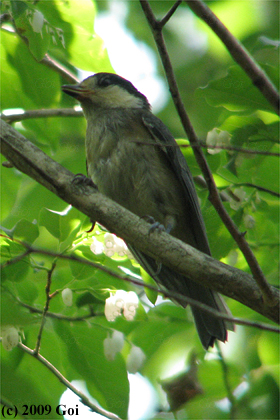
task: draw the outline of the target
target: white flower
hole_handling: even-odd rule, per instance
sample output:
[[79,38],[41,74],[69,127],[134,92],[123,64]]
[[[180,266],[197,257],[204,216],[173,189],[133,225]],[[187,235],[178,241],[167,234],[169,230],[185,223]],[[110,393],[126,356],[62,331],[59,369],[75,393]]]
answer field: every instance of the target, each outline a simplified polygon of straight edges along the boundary
[[3,328],[2,335],[2,344],[4,348],[8,351],[10,351],[15,347],[16,347],[19,341],[19,336],[18,331],[15,327],[11,326],[7,326]]
[[104,347],[104,353],[105,357],[109,360],[114,360],[116,354],[122,350],[124,342],[124,337],[123,333],[119,332],[120,331],[115,330],[111,338],[109,337],[106,338],[103,343]]
[[115,321],[116,318],[121,315],[121,308],[117,307],[116,304],[115,300],[115,296],[111,296],[105,300],[105,313],[106,319],[110,322]]
[[95,237],[92,237],[93,242],[92,243],[90,246],[90,250],[96,255],[100,254],[104,251],[104,247],[102,243],[98,241]]
[[113,248],[115,243],[115,235],[114,235],[110,233],[106,233],[104,236],[104,246],[109,249]]
[[121,315],[122,311],[126,319],[130,321],[134,319],[138,305],[138,295],[134,292],[127,292],[123,290],[118,290],[115,294],[106,299],[105,304],[105,315],[108,321],[115,321],[116,318]]
[[230,141],[230,134],[226,131],[220,131],[216,128],[215,128],[207,133],[206,144],[215,148],[208,148],[207,150],[209,154],[216,154],[220,152],[222,150],[217,146],[225,146],[229,145]]
[[123,240],[119,238],[115,235],[110,233],[106,233],[104,236],[104,252],[106,256],[111,257],[116,253],[120,256],[123,256],[127,254],[127,247]]
[[34,32],[39,33],[41,32],[44,22],[44,17],[42,13],[40,11],[36,10],[35,11],[32,18],[31,25],[33,29]]
[[123,309],[127,300],[127,292],[123,290],[117,290],[117,292],[115,294],[115,302],[116,306],[122,309]]
[[71,289],[67,288],[65,288],[62,292],[62,297],[63,303],[67,306],[72,306],[73,302],[73,293]]
[[146,357],[144,353],[140,347],[133,346],[127,358],[126,362],[126,366],[129,373],[131,373],[135,374],[142,367],[144,360],[145,362]]
[[134,292],[131,291],[127,293],[126,300],[123,311],[124,315],[125,318],[129,321],[133,320],[135,316],[136,312],[136,310],[138,307],[138,302],[139,302],[137,294]]
[[126,255],[127,248],[123,240],[117,237],[115,237],[114,251],[120,256],[122,256]]

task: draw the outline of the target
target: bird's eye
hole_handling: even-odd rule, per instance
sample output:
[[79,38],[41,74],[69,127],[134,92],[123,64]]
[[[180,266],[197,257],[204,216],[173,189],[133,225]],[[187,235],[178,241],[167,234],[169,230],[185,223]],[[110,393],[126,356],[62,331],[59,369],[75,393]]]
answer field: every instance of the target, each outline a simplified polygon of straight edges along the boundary
[[100,85],[98,86],[105,87],[106,87],[110,85],[111,83],[108,77],[103,77],[105,78],[100,79],[98,84]]

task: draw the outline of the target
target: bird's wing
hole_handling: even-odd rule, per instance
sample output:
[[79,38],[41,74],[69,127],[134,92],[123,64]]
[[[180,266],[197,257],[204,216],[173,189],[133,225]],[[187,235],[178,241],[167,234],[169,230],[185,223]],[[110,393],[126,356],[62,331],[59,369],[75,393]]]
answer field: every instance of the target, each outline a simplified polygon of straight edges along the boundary
[[210,250],[205,227],[200,208],[192,176],[185,159],[181,151],[172,135],[162,121],[149,112],[143,114],[142,119],[145,126],[158,144],[168,160],[174,173],[181,184],[183,188],[186,203],[188,204],[188,208],[190,219],[194,221],[191,227],[197,244],[196,248],[205,253],[210,255]]
[[[163,152],[167,158],[174,173],[182,185],[188,210],[190,214],[188,219],[194,221],[191,225],[192,230],[196,243],[196,248],[205,253],[210,255],[210,250],[205,227],[200,208],[192,176],[185,159],[181,151],[172,135],[164,124],[156,117],[149,113],[144,113],[142,117],[143,123]],[[157,283],[163,285],[166,289],[179,292],[226,314],[231,315],[229,310],[219,294],[181,275],[174,272],[167,267],[162,266],[159,274],[157,262],[150,257],[139,251],[130,247],[131,251],[133,252],[140,263],[153,278]],[[192,307],[192,310],[201,341],[205,348],[214,344],[215,337],[224,342],[227,336],[226,329],[235,330],[232,321],[223,321],[209,314],[206,314],[198,308]],[[185,302],[176,299],[182,306],[186,306]]]

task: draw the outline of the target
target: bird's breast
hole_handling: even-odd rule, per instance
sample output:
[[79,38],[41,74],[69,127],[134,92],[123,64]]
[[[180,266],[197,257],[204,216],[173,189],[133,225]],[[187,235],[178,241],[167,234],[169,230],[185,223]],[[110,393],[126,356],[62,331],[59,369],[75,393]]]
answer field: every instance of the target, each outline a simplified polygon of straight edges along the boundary
[[[157,221],[165,225],[168,216],[179,221],[184,220],[183,214],[185,213],[184,194],[179,182],[164,154],[144,126],[140,124],[133,126],[125,125],[113,128],[105,125],[98,125],[94,127],[89,125],[86,138],[86,148],[88,173],[101,192],[139,216],[151,216]],[[178,229],[186,229],[179,222]]]

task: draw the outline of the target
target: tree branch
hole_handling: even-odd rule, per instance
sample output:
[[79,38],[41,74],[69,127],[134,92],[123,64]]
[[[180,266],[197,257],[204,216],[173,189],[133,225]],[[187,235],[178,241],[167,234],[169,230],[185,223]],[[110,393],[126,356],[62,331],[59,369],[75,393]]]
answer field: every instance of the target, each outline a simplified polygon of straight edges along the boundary
[[77,76],[48,54],[44,55],[46,56],[39,62],[50,68],[59,74],[63,77],[70,83],[78,83],[79,81],[77,77]]
[[271,289],[253,253],[244,237],[235,224],[224,207],[214,180],[213,176],[205,158],[201,150],[198,146],[199,142],[198,138],[187,114],[181,98],[170,58],[168,54],[162,33],[162,29],[155,17],[148,1],[146,0],[140,0],[140,4],[149,23],[159,52],[164,68],[173,100],[182,124],[193,148],[194,154],[203,174],[208,186],[209,194],[209,199],[219,215],[228,230],[238,245],[246,260],[258,285],[262,292],[263,297],[272,307],[275,303]]
[[83,116],[83,114],[82,110],[76,110],[72,108],[62,108],[58,109],[48,109],[30,110],[19,113],[8,115],[2,114],[0,118],[10,124],[14,122],[21,121],[28,119],[38,118],[61,117],[79,117]]
[[18,346],[19,348],[31,356],[35,358],[52,372],[59,380],[63,384],[80,398],[82,403],[90,408],[94,412],[98,413],[101,415],[113,420],[122,420],[118,416],[98,406],[91,402],[88,397],[70,383],[51,363],[41,355],[35,352],[28,347],[21,343],[19,343]]
[[51,284],[52,274],[56,266],[56,262],[53,262],[52,266],[50,270],[48,270],[47,279],[47,283],[45,288],[46,298],[45,306],[42,314],[42,318],[40,327],[37,339],[36,345],[34,351],[34,355],[35,355],[39,354],[42,336],[43,330],[45,323],[47,313],[49,308],[49,304],[51,299],[50,294],[50,290]]
[[[151,290],[164,295],[166,298],[175,299],[179,299],[187,304],[188,304],[217,317],[217,318],[233,322],[234,324],[252,327],[276,333],[280,333],[280,328],[264,323],[237,318],[227,314],[222,313],[212,308],[207,305],[188,297],[184,296],[178,292],[176,292],[165,290],[161,290],[157,287],[146,283],[133,277],[122,274],[119,274],[113,270],[101,264],[82,258],[72,255],[59,254],[48,250],[33,248],[22,243],[20,244],[27,246],[30,254],[34,253],[44,255],[51,256],[57,259],[63,259],[80,263],[80,264],[95,268],[102,271],[111,276],[143,288]],[[94,313],[91,307],[90,309],[90,313],[80,317],[68,317],[60,314],[47,312],[45,316],[59,320],[76,321],[83,321],[88,318],[92,318],[96,316],[104,316],[104,313]],[[16,296],[12,295],[15,300],[22,306],[28,309],[32,313],[36,313],[43,314],[43,311],[33,307],[20,301]],[[11,264],[15,263],[21,259],[16,257],[8,262]]]
[[200,283],[235,299],[272,320],[278,323],[279,315],[279,290],[271,286],[270,291],[275,305],[269,305],[262,299],[262,295],[251,275],[235,268],[219,262],[164,232],[150,232],[150,225],[146,222],[103,195],[92,187],[88,186],[79,187],[73,183],[73,174],[54,161],[5,122],[0,121],[2,154],[19,170],[31,177],[68,203],[71,204],[86,215],[92,220],[96,220],[110,231],[115,233],[127,242],[178,272],[187,276]]
[[185,1],[193,12],[208,25],[224,44],[232,57],[246,73],[252,81],[255,86],[259,89],[262,94],[272,106],[279,116],[279,110],[280,100],[278,91],[266,74],[256,62],[247,50],[237,40],[204,2],[200,0],[185,0]]

